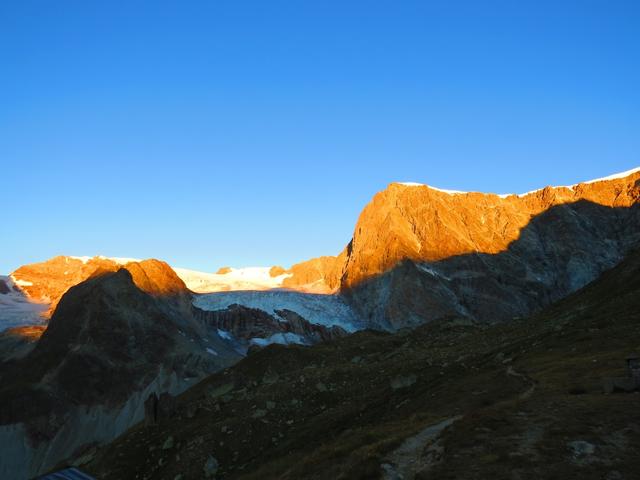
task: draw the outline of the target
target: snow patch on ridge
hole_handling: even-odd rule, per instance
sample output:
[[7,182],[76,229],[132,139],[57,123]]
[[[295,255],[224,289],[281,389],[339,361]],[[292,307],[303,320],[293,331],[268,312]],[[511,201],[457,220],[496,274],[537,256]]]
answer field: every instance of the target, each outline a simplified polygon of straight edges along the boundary
[[[635,173],[640,172],[640,166],[623,172],[610,175],[606,177],[599,178],[577,183],[572,185],[564,186],[555,186],[552,188],[565,188],[573,191],[576,186],[580,184],[590,184],[603,181],[608,181],[618,179],[625,178]],[[469,192],[456,190],[442,189],[425,184],[413,182],[397,182],[397,184],[410,187],[428,187],[429,189],[449,194],[450,195],[457,195],[471,193]],[[523,197],[541,191],[545,187],[519,194],[507,193],[509,194],[497,194],[498,197],[505,198],[512,196]]]
[[450,278],[443,274],[439,272],[429,265],[425,263],[415,263],[418,269],[434,277],[438,277],[442,278],[446,280],[451,280]]
[[222,329],[217,329],[218,336],[223,339],[231,341],[233,338],[231,334],[229,332]]
[[297,344],[306,345],[307,343],[304,338],[297,334],[289,332],[284,333],[278,333],[271,336],[267,338],[262,338],[256,337],[251,339],[249,343],[251,345],[255,345],[263,347],[272,344],[282,344],[280,345]]
[[428,185],[419,183],[411,182],[398,182],[399,186],[400,185],[412,187],[427,187],[432,190],[434,190],[452,195],[462,194],[466,194],[470,192],[456,190],[442,189]]
[[589,184],[601,181],[605,181],[617,179],[624,178],[633,174],[640,171],[640,166],[632,169],[605,177],[600,178],[587,181],[580,183]]

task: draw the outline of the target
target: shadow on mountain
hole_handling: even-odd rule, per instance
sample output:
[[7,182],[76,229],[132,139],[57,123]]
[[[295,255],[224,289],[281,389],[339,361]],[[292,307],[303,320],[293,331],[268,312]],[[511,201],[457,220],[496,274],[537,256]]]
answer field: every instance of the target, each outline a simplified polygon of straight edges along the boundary
[[473,325],[450,320],[438,321],[393,334],[368,330],[310,348],[274,345],[246,358],[228,370],[212,375],[178,398],[175,417],[151,427],[140,424],[110,444],[98,449],[83,469],[103,480],[146,478],[200,478],[216,469],[216,478],[254,480],[269,478],[290,479],[483,479],[546,478],[618,479],[635,478],[640,468],[640,415],[635,394],[603,395],[600,379],[623,373],[625,355],[639,347],[640,251],[633,251],[622,262],[590,284],[533,317],[494,325]]
[[596,278],[605,270],[617,264],[629,250],[640,245],[640,206],[636,204],[630,207],[610,207],[582,200],[577,202],[557,205],[534,217],[521,231],[518,239],[510,243],[506,250],[497,254],[475,253],[459,255],[433,262],[405,258],[390,270],[378,276],[370,278],[342,292],[358,312],[371,327],[394,330],[414,326],[437,319],[451,316],[464,317],[476,322],[497,322],[528,315],[570,294]]

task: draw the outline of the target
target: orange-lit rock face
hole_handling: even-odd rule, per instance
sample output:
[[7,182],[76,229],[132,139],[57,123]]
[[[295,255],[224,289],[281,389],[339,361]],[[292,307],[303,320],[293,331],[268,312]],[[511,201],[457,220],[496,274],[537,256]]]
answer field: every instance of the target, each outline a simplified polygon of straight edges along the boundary
[[484,253],[493,254],[505,251],[511,243],[519,238],[521,230],[528,225],[532,218],[557,205],[583,200],[610,207],[628,207],[638,202],[640,188],[640,171],[623,178],[578,184],[572,187],[549,187],[523,195],[502,196],[472,192],[468,193],[449,193],[423,185],[392,184],[385,190],[376,194],[360,215],[350,245],[337,257],[322,257],[292,266],[293,276],[285,282],[289,286],[321,282],[329,289],[349,288],[391,269],[403,259],[425,262],[430,262],[470,253]]
[[71,257],[58,256],[44,262],[25,265],[19,268],[11,274],[15,282],[30,298],[43,302],[49,302],[51,306],[50,311],[54,309],[62,295],[72,286],[84,281],[98,271],[103,270],[113,271],[117,269],[117,265],[113,261],[96,257],[87,261]]
[[8,333],[25,339],[31,342],[37,341],[42,335],[46,327],[39,325],[29,326],[18,327],[12,330]]
[[284,279],[282,286],[288,288],[317,293],[327,293],[335,291],[339,288],[342,271],[346,257],[346,252],[344,251],[338,256],[325,256],[312,259],[292,266],[288,272],[293,276]]
[[179,278],[171,267],[165,262],[154,259],[150,259],[139,262],[131,262],[126,264],[125,267],[132,275],[133,280],[137,287],[146,292],[152,295],[159,296],[174,296],[186,292],[187,288],[184,282]]
[[42,335],[46,327],[41,325],[26,326],[16,327],[6,330],[0,334],[0,361],[4,361],[23,357],[29,353],[33,348]]
[[71,287],[95,275],[106,272],[114,272],[121,268],[126,268],[131,274],[136,285],[147,293],[158,296],[174,295],[187,291],[185,284],[165,262],[153,259],[123,264],[108,258],[96,257],[85,259],[63,256],[58,256],[44,262],[26,265],[21,267],[11,274],[13,279],[29,297],[36,300],[50,303],[49,313],[53,312],[63,294]]

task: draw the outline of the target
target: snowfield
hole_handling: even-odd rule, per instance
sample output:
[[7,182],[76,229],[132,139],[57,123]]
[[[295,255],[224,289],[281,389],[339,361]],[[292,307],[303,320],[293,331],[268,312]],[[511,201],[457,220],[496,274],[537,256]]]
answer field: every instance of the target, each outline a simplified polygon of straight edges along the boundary
[[10,276],[0,276],[0,281],[4,282],[10,290],[9,293],[4,294],[0,293],[0,332],[17,326],[36,325],[47,323],[43,315],[50,305],[46,303],[38,303],[29,299],[22,293],[13,289],[16,284]]
[[251,308],[260,309],[270,314],[275,314],[275,310],[287,309],[295,312],[311,323],[327,326],[338,326],[349,332],[353,332],[364,327],[353,311],[339,295],[319,294],[314,294],[283,290],[266,290],[264,291],[240,291],[211,293],[196,295],[193,301],[193,305],[203,310],[213,311],[226,309],[230,305],[237,304]]
[[208,273],[190,270],[182,268],[172,268],[176,273],[185,283],[188,288],[197,293],[204,293],[228,291],[241,290],[266,290],[281,287],[284,280],[292,274],[284,274],[272,277],[269,272],[271,267],[248,267],[246,268],[231,268],[229,272],[224,274]]
[[132,262],[140,262],[140,259],[121,257],[109,257],[101,255],[97,255],[92,257],[90,256],[67,256],[72,259],[79,260],[86,264],[92,259],[97,258],[103,260],[109,260],[114,262],[120,265],[125,265]]

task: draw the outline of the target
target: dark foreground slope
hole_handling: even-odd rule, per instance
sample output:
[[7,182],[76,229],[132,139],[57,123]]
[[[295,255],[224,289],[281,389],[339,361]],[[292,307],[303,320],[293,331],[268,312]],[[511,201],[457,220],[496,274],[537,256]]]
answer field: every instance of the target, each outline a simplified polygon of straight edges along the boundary
[[640,253],[636,252],[590,285],[532,318],[490,327],[469,325],[453,318],[395,334],[364,332],[314,347],[272,346],[248,357],[232,368],[209,377],[180,396],[176,416],[155,426],[138,425],[106,447],[89,454],[84,469],[102,479],[195,479],[209,476],[223,479],[355,479],[359,478],[564,479],[633,479],[640,470],[640,395],[632,393],[602,394],[601,377],[624,375],[624,356],[640,347]]

